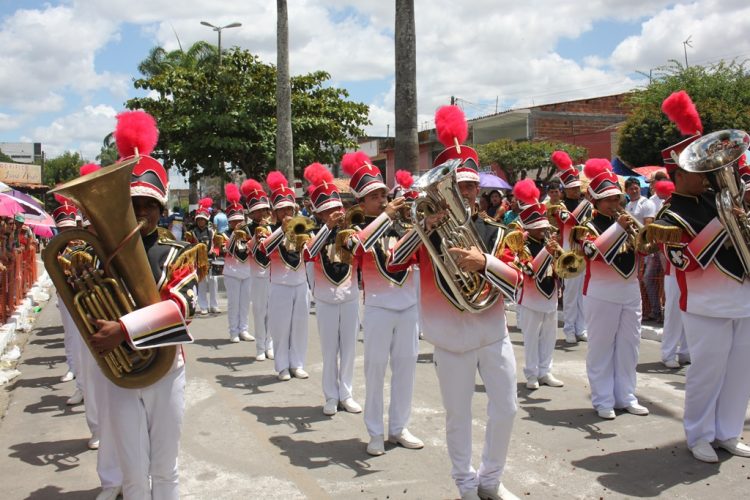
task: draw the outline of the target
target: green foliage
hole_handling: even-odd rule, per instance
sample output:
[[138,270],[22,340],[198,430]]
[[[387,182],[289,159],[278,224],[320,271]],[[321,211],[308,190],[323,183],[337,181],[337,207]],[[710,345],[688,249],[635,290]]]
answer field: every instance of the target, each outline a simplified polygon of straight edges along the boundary
[[0,162],[13,163],[15,163],[15,161],[10,157],[5,154],[0,150]]
[[[192,179],[202,176],[226,176],[224,164],[230,164],[254,178],[260,178],[275,162],[276,108],[276,71],[274,66],[263,62],[246,50],[234,48],[223,54],[221,67],[212,62],[192,64],[165,64],[159,72],[148,68],[149,75],[134,82],[135,87],[158,94],[156,98],[137,98],[129,100],[125,105],[131,109],[144,109],[156,118],[161,133],[154,156],[162,158],[167,167],[176,167],[181,173],[189,173]],[[330,75],[321,71],[291,78],[295,169],[299,174],[304,166],[314,161],[329,163],[337,161],[344,148],[356,146],[356,138],[364,133],[363,127],[368,124],[368,108],[365,104],[349,101],[346,90],[327,85]]]
[[634,166],[661,165],[661,150],[685,138],[661,111],[661,102],[673,92],[683,89],[691,96],[699,112],[705,133],[728,128],[737,128],[747,130],[750,126],[750,82],[745,64],[721,62],[708,67],[694,66],[686,68],[674,60],[671,65],[660,69],[647,88],[633,92],[628,101],[633,110],[619,133],[618,154],[627,164]]
[[99,155],[97,155],[96,159],[102,167],[108,166],[114,164],[119,159],[119,155],[114,138],[114,133],[112,132],[105,137]]
[[61,155],[52,159],[46,160],[43,169],[43,183],[48,186],[52,187],[60,183],[66,182],[79,176],[79,169],[85,162],[77,152],[71,152],[67,151]]
[[531,172],[535,171],[535,180],[549,181],[556,172],[555,168],[550,159],[552,154],[556,150],[563,150],[567,152],[575,163],[580,163],[587,158],[588,151],[582,147],[559,142],[537,141],[525,141],[519,142],[509,139],[501,139],[476,147],[481,165],[487,165],[495,163],[502,167],[508,176],[508,181],[514,183],[524,173],[529,177]]

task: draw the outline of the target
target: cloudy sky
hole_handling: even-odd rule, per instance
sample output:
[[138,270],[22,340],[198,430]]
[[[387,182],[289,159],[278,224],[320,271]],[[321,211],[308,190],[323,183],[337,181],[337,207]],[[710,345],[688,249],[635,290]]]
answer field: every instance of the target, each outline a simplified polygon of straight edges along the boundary
[[[416,8],[418,91],[420,128],[431,127],[434,110],[455,95],[470,118],[515,107],[617,93],[644,84],[643,74],[674,59],[684,62],[683,41],[690,37],[693,47],[686,50],[690,64],[707,64],[721,59],[750,58],[750,3],[733,0],[703,0],[677,2],[658,0],[528,0],[522,3],[514,0],[415,0]],[[275,63],[275,2],[268,0],[0,0],[0,142],[41,142],[49,158],[68,150],[79,151],[90,161],[97,155],[103,137],[113,129],[115,116],[128,98],[137,95],[131,83],[138,76],[137,65],[156,44],[172,50],[201,39],[216,43],[216,33],[199,24],[202,19],[218,26],[240,21],[242,27],[223,31],[223,46],[239,45],[259,55],[263,60]],[[332,84],[348,88],[353,98],[370,105],[371,134],[385,136],[388,124],[393,133],[393,30],[395,2],[368,0],[289,0],[291,68],[294,75],[323,68],[332,75]]]

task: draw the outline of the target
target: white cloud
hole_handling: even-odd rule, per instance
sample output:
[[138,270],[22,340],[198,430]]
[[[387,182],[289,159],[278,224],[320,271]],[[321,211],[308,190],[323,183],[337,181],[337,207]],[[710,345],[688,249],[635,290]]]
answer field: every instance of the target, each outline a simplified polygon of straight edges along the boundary
[[[419,123],[430,122],[435,109],[455,96],[472,103],[465,107],[470,116],[494,112],[497,98],[499,109],[621,92],[639,84],[627,75],[665,63],[669,58],[682,59],[682,41],[691,34],[695,48],[687,54],[696,63],[730,55],[750,54],[750,8],[737,0],[696,0],[678,5],[672,0],[587,0],[518,2],[514,0],[474,0],[466,5],[446,0],[415,0],[416,19]],[[203,20],[219,25],[240,21],[244,26],[223,31],[223,47],[239,45],[273,64],[276,60],[276,3],[265,0],[184,0],[178,3],[171,0],[65,0],[61,6],[46,6],[38,10],[18,10],[0,22],[0,110],[11,115],[14,109],[29,113],[62,110],[68,90],[83,94],[105,89],[120,97],[130,88],[129,76],[95,71],[96,55],[112,41],[117,40],[123,23],[135,24],[168,50],[178,49],[176,32],[184,48],[201,39],[216,43],[216,33],[199,23]],[[289,3],[290,54],[291,70],[295,74],[321,69],[332,73],[332,81],[348,87],[364,81],[391,80],[391,85],[370,102],[371,133],[385,134],[387,123],[393,136],[394,2],[365,0],[297,0]],[[641,33],[622,41],[610,56],[602,56],[596,47],[579,62],[561,57],[555,50],[561,39],[574,40],[603,21],[641,22]],[[59,149],[66,134],[56,132],[53,125],[74,115],[68,115],[39,130],[51,135]]]
[[104,137],[114,130],[116,110],[109,106],[99,105],[97,106],[85,106],[82,110],[58,118],[48,125],[35,128],[33,132],[33,140],[42,143],[47,158],[58,156],[67,150],[79,152],[87,161],[93,161],[100,151]]
[[0,113],[0,132],[6,131],[14,129],[20,125],[21,121],[17,116],[13,116],[5,113]]

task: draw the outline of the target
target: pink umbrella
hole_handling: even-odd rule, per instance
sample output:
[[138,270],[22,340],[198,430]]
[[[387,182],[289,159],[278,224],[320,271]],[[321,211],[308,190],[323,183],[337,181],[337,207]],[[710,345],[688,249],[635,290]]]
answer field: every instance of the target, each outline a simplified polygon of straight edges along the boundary
[[49,226],[37,225],[39,226],[32,226],[32,230],[35,235],[45,238],[51,238],[55,235],[52,230]]
[[659,171],[662,171],[666,173],[665,167],[661,166],[646,166],[642,167],[633,168],[632,170],[647,179],[650,179],[653,174]]
[[25,214],[25,223],[33,228],[39,226],[48,227],[53,227],[56,225],[53,218],[48,214],[43,211],[41,215],[31,214]]
[[0,193],[0,216],[12,218],[15,214],[23,212],[23,207],[16,201],[12,198],[7,196]]

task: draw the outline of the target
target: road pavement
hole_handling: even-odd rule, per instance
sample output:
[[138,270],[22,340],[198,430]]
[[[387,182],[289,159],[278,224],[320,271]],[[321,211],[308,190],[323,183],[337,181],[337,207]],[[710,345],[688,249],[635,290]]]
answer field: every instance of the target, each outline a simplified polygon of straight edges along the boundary
[[[420,342],[410,430],[427,443],[423,450],[408,450],[387,445],[384,457],[370,457],[364,452],[368,438],[361,415],[342,413],[329,417],[322,415],[321,360],[315,315],[311,313],[309,325],[308,380],[276,381],[272,361],[256,362],[254,343],[228,343],[226,313],[195,318],[191,330],[197,341],[188,347],[186,407],[180,457],[182,499],[301,499],[305,498],[422,499],[456,498],[445,441],[443,412],[429,344]],[[636,394],[652,414],[645,418],[621,413],[613,422],[599,419],[591,407],[585,369],[586,344],[567,346],[560,331],[554,357],[554,373],[567,384],[563,387],[527,391],[522,375],[523,351],[521,333],[511,326],[511,335],[518,362],[518,412],[503,483],[521,498],[560,499],[610,499],[640,497],[693,499],[743,497],[750,484],[750,461],[719,452],[719,464],[705,464],[694,460],[685,446],[681,422],[685,370],[669,370],[661,366],[657,341],[642,340]],[[95,469],[96,452],[86,449],[88,434],[82,406],[68,407],[64,403],[74,389],[74,382],[60,383],[60,376],[66,371],[62,331],[54,298],[38,316],[34,332],[18,341],[26,342],[19,368],[23,374],[6,388],[9,405],[0,426],[0,496],[5,499],[94,499],[99,487]],[[473,405],[475,467],[481,451],[486,413],[486,395],[478,378]],[[354,387],[354,397],[364,404],[363,345],[360,338],[357,347]],[[509,311],[509,325],[515,325],[515,315]]]

